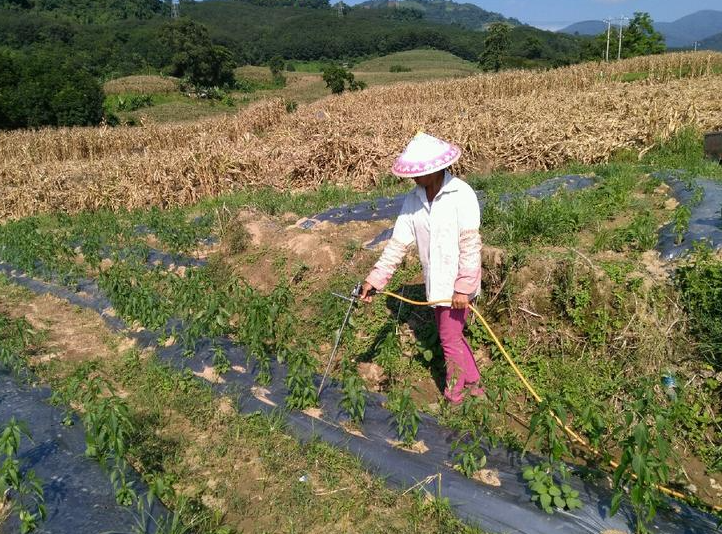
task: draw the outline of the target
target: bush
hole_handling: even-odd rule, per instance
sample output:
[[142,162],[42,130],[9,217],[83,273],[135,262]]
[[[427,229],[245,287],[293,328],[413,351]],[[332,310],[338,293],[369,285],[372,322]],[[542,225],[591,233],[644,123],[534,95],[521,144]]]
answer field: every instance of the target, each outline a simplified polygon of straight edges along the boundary
[[269,60],[268,65],[271,72],[274,78],[279,75],[284,68],[285,63],[282,57],[278,55],[276,55]]
[[135,95],[129,95],[124,97],[122,96],[118,97],[117,106],[117,111],[124,111],[128,112],[137,110],[146,107],[152,106],[152,95],[144,94],[139,94]]
[[355,80],[354,74],[342,67],[334,65],[328,65],[323,70],[323,80],[326,84],[326,87],[330,88],[333,94],[340,94],[347,88],[352,91],[361,90],[366,88],[366,82]]
[[285,70],[288,72],[295,72],[296,70],[295,66],[292,62],[288,62],[287,64],[286,62]]
[[389,69],[389,72],[393,73],[410,72],[413,70],[409,67],[408,67],[401,65],[391,65]]

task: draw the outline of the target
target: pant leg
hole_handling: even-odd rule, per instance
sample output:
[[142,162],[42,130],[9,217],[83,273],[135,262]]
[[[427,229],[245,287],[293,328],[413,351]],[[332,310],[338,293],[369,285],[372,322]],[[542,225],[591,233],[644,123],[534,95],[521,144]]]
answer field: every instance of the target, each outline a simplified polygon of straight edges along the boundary
[[437,326],[446,364],[446,389],[444,395],[453,402],[458,402],[461,398],[462,391],[466,385],[478,382],[480,375],[470,347],[463,335],[463,331],[469,311],[468,309],[459,310],[448,307],[435,307],[435,313]]

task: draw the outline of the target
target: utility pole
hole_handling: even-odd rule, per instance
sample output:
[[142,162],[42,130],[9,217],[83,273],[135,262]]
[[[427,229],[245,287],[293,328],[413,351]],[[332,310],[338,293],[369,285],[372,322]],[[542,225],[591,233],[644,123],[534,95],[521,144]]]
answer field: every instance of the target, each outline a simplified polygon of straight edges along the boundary
[[700,43],[699,41],[695,41],[694,44],[694,51],[697,52],[698,50],[698,46]]
[[171,19],[175,19],[179,18],[179,0],[171,0]]
[[621,58],[622,41],[623,33],[623,24],[624,20],[629,20],[629,18],[624,16],[620,16],[619,21],[619,39],[618,54],[618,58],[616,59],[620,60]]
[[605,61],[608,62],[609,60],[610,42],[611,30],[612,18],[603,19],[605,23],[606,22],[608,27],[607,30],[607,37],[606,46]]

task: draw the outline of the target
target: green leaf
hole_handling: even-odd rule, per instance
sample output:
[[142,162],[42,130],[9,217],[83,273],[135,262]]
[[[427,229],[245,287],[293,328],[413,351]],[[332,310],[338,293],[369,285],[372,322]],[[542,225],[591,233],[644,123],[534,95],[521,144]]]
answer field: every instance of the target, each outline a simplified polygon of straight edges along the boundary
[[552,496],[556,497],[561,495],[562,493],[558,486],[554,485],[550,487],[549,488],[548,493]]
[[611,500],[610,512],[610,516],[614,516],[618,511],[622,501],[623,495],[622,491],[617,491],[613,496]]
[[545,509],[549,508],[551,504],[552,500],[551,496],[546,494],[542,494],[541,496],[540,494],[540,500],[541,506]]
[[526,468],[525,468],[522,475],[524,480],[530,481],[530,480],[534,479],[534,470],[532,467],[528,467]]
[[555,496],[553,500],[555,505],[556,506],[561,509],[565,508],[566,504],[566,503],[565,499],[560,496]]
[[579,499],[573,498],[567,498],[566,501],[567,508],[570,510],[579,509],[577,508],[582,508],[583,504]]
[[644,423],[640,422],[636,426],[634,430],[634,437],[635,441],[639,447],[645,447],[647,443],[648,437],[648,429]]

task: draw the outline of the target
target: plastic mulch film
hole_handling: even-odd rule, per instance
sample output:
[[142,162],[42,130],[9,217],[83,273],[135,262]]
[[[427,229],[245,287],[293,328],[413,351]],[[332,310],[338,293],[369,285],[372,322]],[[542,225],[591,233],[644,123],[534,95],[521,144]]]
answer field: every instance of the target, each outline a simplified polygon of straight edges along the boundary
[[[0,371],[0,425],[6,424],[12,417],[27,424],[33,441],[22,438],[18,456],[23,470],[32,468],[42,483],[47,512],[47,519],[39,523],[37,533],[61,533],[98,534],[130,533],[135,528],[141,532],[156,533],[156,519],[166,516],[167,510],[156,502],[145,518],[139,516],[134,507],[125,507],[116,503],[114,489],[108,475],[95,460],[85,457],[85,436],[82,424],[75,416],[73,426],[62,425],[64,415],[62,410],[48,404],[50,389],[21,383],[4,371]],[[0,527],[0,533],[5,534],[20,532],[19,520],[16,515],[11,515]],[[142,496],[147,490],[135,471],[128,471],[128,478],[136,492]],[[142,530],[144,523],[148,528]]]
[[662,259],[669,260],[683,256],[692,249],[696,242],[706,242],[711,248],[716,249],[722,248],[722,182],[701,178],[694,179],[689,181],[681,179],[681,172],[665,171],[653,175],[669,186],[672,194],[680,204],[689,208],[690,214],[688,227],[683,233],[683,238],[679,244],[673,222],[662,227],[659,233],[659,239],[657,247]]
[[[552,515],[546,514],[530,500],[531,495],[522,476],[523,467],[535,459],[532,455],[522,459],[518,453],[501,447],[486,449],[488,460],[479,480],[466,478],[453,469],[451,445],[457,438],[454,432],[438,424],[434,418],[424,415],[417,436],[419,443],[414,452],[397,446],[392,414],[383,407],[385,396],[370,392],[364,422],[358,434],[345,430],[346,416],[339,407],[341,392],[337,384],[330,382],[322,393],[320,412],[291,411],[287,414],[288,430],[303,441],[318,437],[359,457],[368,470],[384,479],[393,486],[404,490],[421,484],[429,493],[447,498],[455,513],[464,520],[491,532],[526,534],[600,534],[609,531],[632,532],[635,522],[631,509],[624,504],[615,517],[608,516],[612,492],[597,481],[586,481],[574,475],[570,484],[580,492],[584,507],[573,512],[558,511]],[[161,359],[179,369],[189,368],[199,376],[212,367],[212,344],[223,346],[232,367],[213,387],[216,391],[236,398],[239,410],[244,413],[283,409],[286,390],[284,383],[286,368],[278,363],[272,366],[272,383],[264,388],[255,385],[255,362],[228,339],[198,340],[193,358],[184,358],[182,346],[156,347],[157,334],[143,330],[123,332],[128,336],[135,338],[140,347],[153,347]],[[699,534],[715,532],[715,518],[682,502],[670,501],[672,511],[660,511],[654,522],[653,531],[671,534]],[[0,269],[16,282],[38,293],[50,293],[101,313],[107,306],[106,299],[88,284],[82,296],[61,287],[29,278],[0,263]],[[107,325],[114,330],[123,330],[122,320],[104,315]]]
[[[333,208],[299,221],[297,225],[303,229],[310,229],[322,222],[329,222],[335,224],[343,224],[354,221],[360,221],[364,222],[397,218],[407,194],[401,194],[393,197],[384,197],[352,205],[345,205]],[[552,195],[563,188],[571,191],[591,187],[595,182],[593,178],[576,175],[567,175],[550,179],[522,193],[524,195],[540,198]],[[485,193],[481,191],[476,191],[482,209],[485,201]],[[500,197],[502,201],[511,199],[515,194],[505,194]]]

